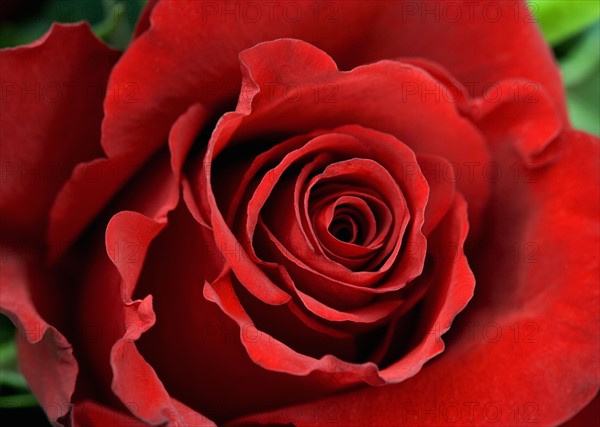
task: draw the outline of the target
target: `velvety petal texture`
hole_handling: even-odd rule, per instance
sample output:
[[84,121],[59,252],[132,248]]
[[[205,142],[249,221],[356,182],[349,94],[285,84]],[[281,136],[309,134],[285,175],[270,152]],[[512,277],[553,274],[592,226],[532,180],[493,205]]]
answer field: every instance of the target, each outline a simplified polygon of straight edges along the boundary
[[56,25],[37,43],[0,52],[2,78],[0,240],[2,248],[0,309],[19,327],[19,366],[52,423],[66,426],[137,425],[198,426],[292,425],[302,426],[551,425],[588,423],[589,411],[572,418],[599,393],[599,140],[569,127],[558,69],[524,1],[373,1],[217,2],[150,0],[137,23],[133,42],[121,56],[96,40],[86,24]]

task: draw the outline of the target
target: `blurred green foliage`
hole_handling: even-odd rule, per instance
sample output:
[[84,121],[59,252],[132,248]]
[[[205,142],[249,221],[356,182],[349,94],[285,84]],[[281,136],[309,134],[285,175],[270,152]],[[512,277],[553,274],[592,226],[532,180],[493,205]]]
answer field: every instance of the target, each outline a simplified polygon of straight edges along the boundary
[[600,136],[600,0],[529,0],[533,12],[546,39],[553,48],[562,71],[563,79],[567,94],[567,100],[570,117],[574,127]]
[[567,93],[567,98],[570,116],[574,126],[600,136],[600,22],[595,25],[576,37],[574,44],[559,60]]
[[11,408],[37,406],[37,401],[33,395],[28,391],[27,383],[18,370],[16,345],[14,340],[15,330],[10,320],[5,315],[0,315],[0,409]]
[[589,26],[595,22],[600,18],[600,1],[596,0],[529,0],[530,6],[538,21],[546,39],[551,45],[555,45],[579,33],[583,29]]
[[18,21],[0,21],[0,47],[7,47],[25,44],[37,39],[47,31],[53,22],[71,23],[82,21],[90,22],[95,33],[110,45],[121,50],[125,49],[129,42],[136,22],[146,0],[48,0],[40,2],[40,7],[35,15],[19,19]]

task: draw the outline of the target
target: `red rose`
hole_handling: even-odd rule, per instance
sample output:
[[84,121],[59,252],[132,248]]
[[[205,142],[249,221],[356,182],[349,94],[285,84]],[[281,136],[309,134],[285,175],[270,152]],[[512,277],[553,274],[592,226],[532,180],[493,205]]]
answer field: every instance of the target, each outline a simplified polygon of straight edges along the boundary
[[307,425],[556,425],[571,418],[593,398],[599,387],[598,199],[598,140],[569,127],[558,71],[523,2],[241,2],[151,1],[138,26],[137,37],[121,58],[92,37],[87,25],[57,25],[36,44],[2,51],[2,296],[0,306],[19,328],[19,366],[51,421],[68,425],[222,425],[284,424]]

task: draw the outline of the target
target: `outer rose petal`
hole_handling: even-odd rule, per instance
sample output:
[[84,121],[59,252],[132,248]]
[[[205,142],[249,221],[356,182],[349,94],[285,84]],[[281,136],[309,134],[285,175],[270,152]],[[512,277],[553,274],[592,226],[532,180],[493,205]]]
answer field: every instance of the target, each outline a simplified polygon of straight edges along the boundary
[[[445,353],[424,367],[418,375],[401,384],[374,389],[367,389],[243,419],[238,423],[293,423],[299,426],[331,426],[462,425],[469,426],[554,425],[565,421],[585,405],[597,393],[600,379],[598,323],[600,315],[598,240],[599,182],[599,148],[597,138],[576,131],[567,131],[556,143],[560,145],[560,161],[535,173],[533,182],[524,183],[508,175],[498,184],[486,249],[474,263],[478,283],[475,297],[453,328]],[[496,148],[503,165],[518,161],[513,147],[499,143]],[[520,248],[518,265],[514,259],[514,245]],[[527,245],[533,243],[539,252],[527,252]]]
[[[149,424],[158,424],[168,422],[180,425],[195,423],[199,425],[214,425],[211,421],[171,398],[153,369],[143,358],[137,349],[136,342],[155,323],[155,315],[152,306],[152,295],[147,296],[143,299],[132,300],[132,296],[145,260],[148,246],[166,224],[153,220],[135,212],[125,211],[113,216],[106,230],[106,245],[109,256],[119,272],[121,283],[115,282],[115,275],[108,265],[99,265],[99,274],[93,271],[93,278],[86,284],[87,290],[82,305],[86,308],[83,322],[98,321],[99,316],[105,318],[104,325],[109,333],[115,331],[117,336],[105,338],[104,342],[86,342],[88,351],[97,374],[104,380],[110,377],[110,371],[106,371],[107,350],[110,346],[110,368],[112,372],[112,391],[131,412]],[[87,306],[84,301],[94,297],[94,307]],[[109,296],[99,296],[98,292]]]
[[51,205],[57,193],[77,163],[95,158],[100,154],[100,128],[104,90],[112,67],[120,53],[110,49],[94,36],[87,24],[64,25],[55,23],[46,35],[37,41],[25,46],[0,51],[0,74],[2,78],[2,95],[0,101],[0,149],[2,160],[2,188],[0,200],[0,237],[16,236],[21,244],[28,237],[38,244],[42,243]]
[[491,89],[480,98],[473,100],[471,107],[471,112],[476,122],[485,134],[487,139],[514,147],[528,167],[537,167],[552,161],[555,154],[555,150],[547,148],[552,141],[559,136],[563,128],[560,116],[544,88],[533,82],[515,80],[500,82],[497,87]]
[[18,254],[2,250],[0,306],[0,312],[8,316],[15,324],[20,332],[17,339],[19,351],[19,367],[48,417],[54,423],[56,419],[68,413],[78,371],[78,365],[73,354],[71,346],[64,336],[41,317],[33,304],[29,288],[29,277],[31,273],[27,271],[27,267]]
[[511,77],[536,81],[548,88],[565,121],[564,98],[557,67],[527,9],[525,1],[477,2],[476,9],[470,1],[451,2],[461,15],[457,20],[442,9],[446,3],[425,1],[412,2],[388,1],[328,1],[324,2],[298,1],[293,3],[293,11],[286,10],[278,3],[254,3],[253,10],[244,12],[244,3],[181,1],[161,1],[153,8],[150,29],[145,32],[130,46],[111,77],[111,84],[139,81],[140,102],[129,106],[107,101],[106,137],[102,143],[108,155],[138,146],[143,153],[151,152],[163,141],[173,120],[192,103],[204,102],[212,106],[233,100],[239,87],[239,77],[236,57],[239,52],[260,42],[286,37],[294,37],[314,44],[331,54],[344,70],[380,59],[407,56],[420,56],[443,65],[463,83],[470,83],[473,95],[481,95],[487,84]]

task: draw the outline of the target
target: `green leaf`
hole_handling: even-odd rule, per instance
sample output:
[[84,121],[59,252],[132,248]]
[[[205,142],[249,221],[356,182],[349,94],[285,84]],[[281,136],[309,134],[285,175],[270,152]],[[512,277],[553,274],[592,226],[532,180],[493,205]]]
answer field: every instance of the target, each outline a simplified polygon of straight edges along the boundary
[[[600,21],[581,34],[559,46],[564,52],[560,57],[559,61],[567,94],[567,101],[570,117],[574,127],[600,136]],[[567,45],[567,50],[562,48]]]
[[1,369],[0,372],[0,388],[4,386],[10,387],[14,389],[24,390],[28,390],[28,384],[24,378],[19,372],[5,369]]
[[18,408],[33,407],[38,406],[37,400],[33,394],[29,393],[23,393],[21,394],[16,394],[4,396],[0,396],[0,408],[4,409],[13,408]]
[[20,391],[28,391],[28,386],[25,380],[18,370],[17,357],[17,351],[15,343],[15,328],[6,316],[0,314],[0,391],[5,387]]
[[11,320],[6,316],[0,313],[0,346],[6,342],[11,341],[14,337],[15,332],[15,328]]
[[0,345],[0,373],[5,369],[13,369],[16,365],[16,348],[15,343],[14,339],[5,342]]
[[600,2],[597,0],[529,0],[530,7],[541,28],[544,35],[550,44],[555,45],[576,34],[600,18]]
[[17,359],[17,351],[14,338],[15,328],[6,316],[0,314],[0,393],[0,408],[15,408],[36,406],[37,402],[35,398],[29,391],[27,383],[18,370]]
[[123,22],[126,8],[120,2],[116,2],[109,0],[103,0],[104,10],[104,17],[102,21],[92,26],[92,28],[95,34],[102,39],[107,41],[111,36]]
[[559,61],[563,76],[564,83],[567,88],[579,85],[594,73],[595,73],[600,65],[600,21],[579,37],[577,41]]
[[568,89],[567,94],[567,100],[570,116],[574,127],[596,135],[600,136],[600,68],[596,68],[596,72],[580,85]]

